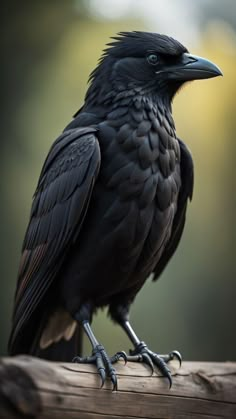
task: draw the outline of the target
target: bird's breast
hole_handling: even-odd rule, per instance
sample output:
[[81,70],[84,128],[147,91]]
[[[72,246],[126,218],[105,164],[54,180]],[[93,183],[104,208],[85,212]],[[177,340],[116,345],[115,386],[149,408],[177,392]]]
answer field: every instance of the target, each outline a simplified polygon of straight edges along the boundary
[[147,207],[155,201],[159,209],[163,211],[176,201],[180,186],[180,149],[178,141],[176,138],[172,117],[163,107],[151,104],[143,99],[141,108],[139,102],[128,108],[123,106],[109,113],[106,121],[99,126],[99,130],[102,158],[101,179],[106,184],[107,188],[115,190],[121,201],[135,201],[137,205],[140,209]]
[[[115,110],[107,115],[107,119],[98,125],[98,136],[101,152],[101,166],[98,178],[94,188],[84,227],[81,233],[79,243],[75,245],[74,255],[75,265],[68,261],[68,270],[73,269],[73,273],[84,288],[78,291],[91,296],[91,289],[94,290],[93,298],[98,306],[107,303],[112,295],[118,294],[125,289],[140,287],[160,258],[170,237],[174,218],[176,212],[178,195],[181,184],[179,146],[170,122],[162,114],[158,116],[156,111],[149,111],[146,107],[142,111],[134,107]],[[94,272],[97,277],[97,289],[94,283]],[[104,293],[102,299],[99,293],[102,286]]]

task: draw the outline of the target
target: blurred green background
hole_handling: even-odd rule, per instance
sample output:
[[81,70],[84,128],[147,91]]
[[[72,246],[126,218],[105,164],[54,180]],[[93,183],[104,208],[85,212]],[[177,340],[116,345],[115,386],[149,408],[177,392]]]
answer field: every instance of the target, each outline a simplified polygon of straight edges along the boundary
[[[1,203],[0,207],[1,225],[0,262],[1,274],[0,315],[0,353],[5,355],[20,249],[29,215],[31,200],[42,165],[50,146],[82,104],[87,87],[88,76],[95,66],[103,48],[109,37],[122,30],[145,30],[165,33],[175,37],[184,43],[191,52],[206,57],[219,65],[224,74],[223,78],[195,82],[183,89],[175,99],[173,109],[178,135],[190,146],[195,164],[195,185],[193,202],[189,206],[186,228],[179,248],[165,272],[157,283],[148,281],[138,296],[131,312],[131,319],[137,332],[149,345],[152,349],[163,353],[172,349],[179,349],[187,360],[236,360],[236,339],[235,326],[236,306],[234,220],[235,176],[236,88],[236,1],[200,0],[196,3],[185,0],[87,0],[42,0],[38,2],[8,0],[2,8],[2,32],[0,40],[2,51],[1,139],[0,143],[1,175]],[[101,312],[94,320],[95,332],[111,354],[118,350],[128,350],[130,345],[123,332],[106,318],[106,312]],[[86,351],[90,350],[86,341]]]

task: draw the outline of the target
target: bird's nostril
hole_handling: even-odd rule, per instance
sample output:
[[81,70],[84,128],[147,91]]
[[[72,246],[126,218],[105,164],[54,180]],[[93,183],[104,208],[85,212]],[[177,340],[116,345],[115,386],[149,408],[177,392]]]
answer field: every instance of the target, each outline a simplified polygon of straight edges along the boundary
[[189,54],[186,53],[182,55],[182,61],[181,59],[182,64],[187,65],[191,64],[197,61],[196,57],[192,56]]

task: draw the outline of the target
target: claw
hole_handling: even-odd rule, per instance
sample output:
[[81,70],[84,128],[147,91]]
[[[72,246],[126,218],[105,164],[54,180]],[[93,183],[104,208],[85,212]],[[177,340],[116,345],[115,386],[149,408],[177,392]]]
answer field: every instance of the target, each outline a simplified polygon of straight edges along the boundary
[[171,372],[168,368],[167,365],[163,359],[157,356],[155,358],[156,364],[159,368],[159,369],[163,375],[163,376],[167,378],[169,382],[169,389],[171,388],[172,384],[172,379]]
[[159,356],[163,361],[167,363],[172,360],[177,359],[179,363],[179,368],[181,367],[182,363],[182,357],[179,351],[175,350],[173,352],[172,350],[169,354],[165,355],[159,355]]
[[128,360],[127,355],[125,352],[126,351],[121,351],[120,353],[119,351],[117,355],[119,355],[119,359],[122,358],[123,358],[125,364],[125,366]]
[[128,358],[127,360],[127,356],[125,352],[123,351],[119,351],[121,352],[117,352],[110,360],[112,364],[117,362],[121,359],[123,359],[125,363],[125,365],[126,365]]
[[117,391],[118,389],[118,383],[117,379],[116,374],[112,373],[110,377],[111,379],[112,385],[113,383],[113,387],[112,391]]
[[165,377],[168,379],[169,383],[169,391],[171,389],[172,385],[172,378],[170,372],[166,372]]
[[179,351],[175,350],[170,353],[170,354],[173,360],[174,359],[176,358],[179,362],[179,368],[181,367],[182,363],[182,357]]
[[105,370],[104,368],[100,368],[98,371],[99,374],[101,378],[101,387],[99,388],[103,388],[105,382],[106,376]]
[[151,369],[151,376],[153,375],[154,371],[154,367],[151,357],[147,354],[149,353],[143,353],[142,356],[143,362],[145,362]]

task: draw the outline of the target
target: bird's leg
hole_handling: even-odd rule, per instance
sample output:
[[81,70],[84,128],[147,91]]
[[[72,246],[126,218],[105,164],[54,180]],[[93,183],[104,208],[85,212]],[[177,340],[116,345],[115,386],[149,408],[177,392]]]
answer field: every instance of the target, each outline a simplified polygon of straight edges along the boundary
[[117,380],[116,371],[112,364],[117,361],[121,358],[125,358],[125,355],[122,353],[118,353],[110,359],[106,352],[104,348],[97,340],[91,328],[90,323],[90,314],[88,309],[89,305],[83,306],[81,310],[74,315],[75,319],[82,325],[83,329],[88,337],[92,347],[92,355],[87,357],[80,357],[78,356],[74,357],[73,362],[82,363],[91,363],[96,365],[97,369],[102,381],[101,387],[103,387],[106,378],[110,378],[110,379],[113,384],[113,390],[117,390]]
[[124,352],[126,361],[137,362],[141,362],[145,363],[150,366],[152,373],[154,372],[154,366],[156,366],[164,376],[168,378],[170,386],[170,388],[172,384],[172,380],[171,373],[167,365],[168,362],[174,359],[178,359],[181,366],[182,358],[178,351],[173,351],[168,354],[164,355],[157,354],[150,350],[144,342],[140,340],[134,331],[129,321],[128,316],[128,306],[126,311],[123,305],[122,306],[110,307],[110,313],[113,319],[118,322],[125,331],[130,339],[134,346],[134,350],[130,350],[130,355],[126,355]]

